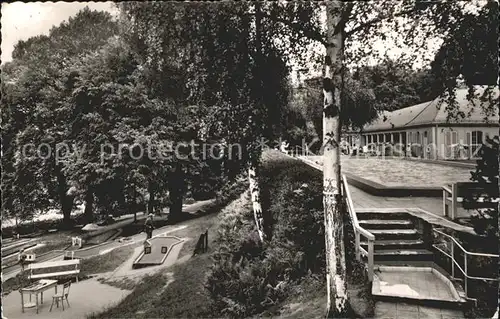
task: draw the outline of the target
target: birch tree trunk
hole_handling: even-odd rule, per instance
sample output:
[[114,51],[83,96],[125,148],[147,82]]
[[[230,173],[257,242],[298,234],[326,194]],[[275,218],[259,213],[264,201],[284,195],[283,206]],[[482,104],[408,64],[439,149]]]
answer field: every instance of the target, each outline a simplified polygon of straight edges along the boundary
[[[264,226],[264,222],[260,197],[260,186],[257,178],[259,171],[259,162],[251,159],[248,171],[250,192],[256,226],[260,240],[264,241],[265,237]],[[259,2],[255,2],[254,6],[255,10],[255,30],[256,54],[257,64],[258,68],[262,67],[261,33],[261,5]],[[258,70],[258,78],[255,80],[259,81],[259,87],[262,87],[260,68]]]
[[334,317],[338,318],[347,317],[348,301],[346,280],[345,251],[343,237],[343,222],[340,202],[341,198],[339,186],[340,182],[340,158],[339,154],[340,132],[339,126],[340,96],[341,72],[343,41],[341,32],[335,30],[341,21],[342,1],[330,1],[326,3],[327,17],[327,42],[325,62],[325,76],[323,82],[324,104],[324,146],[323,163],[324,193],[323,197],[324,205],[327,279],[327,317]]
[[263,214],[262,213],[262,208],[260,200],[260,187],[258,179],[257,180],[258,166],[252,162],[248,170],[249,182],[249,186],[251,195],[251,199],[255,221],[260,240],[262,241],[265,239]]

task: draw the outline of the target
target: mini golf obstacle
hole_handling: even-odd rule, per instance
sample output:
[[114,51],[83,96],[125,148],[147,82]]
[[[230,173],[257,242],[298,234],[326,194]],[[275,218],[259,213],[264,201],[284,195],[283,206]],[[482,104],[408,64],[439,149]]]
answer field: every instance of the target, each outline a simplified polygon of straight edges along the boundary
[[68,249],[64,251],[63,258],[63,260],[70,260],[75,259],[75,251],[81,249],[83,245],[83,241],[81,237],[75,236],[77,237],[72,237],[72,245]]
[[77,246],[78,248],[82,248],[82,243],[83,245],[82,238],[78,237],[72,237],[72,247]]
[[178,237],[172,236],[159,236],[146,240],[144,243],[144,250],[134,262],[132,267],[135,269],[150,266],[160,265],[164,262],[174,246],[183,242]]

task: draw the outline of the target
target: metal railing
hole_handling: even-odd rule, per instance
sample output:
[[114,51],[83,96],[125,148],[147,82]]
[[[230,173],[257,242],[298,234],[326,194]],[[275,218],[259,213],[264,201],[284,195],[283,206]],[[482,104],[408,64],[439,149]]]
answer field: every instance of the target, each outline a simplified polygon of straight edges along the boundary
[[[451,274],[452,278],[456,279],[460,279],[455,274],[455,267],[459,269],[462,274],[464,278],[464,286],[465,294],[468,299],[474,299],[469,296],[468,291],[468,280],[496,281],[500,281],[498,277],[492,278],[471,276],[468,272],[468,263],[470,256],[476,256],[490,258],[499,258],[499,255],[483,253],[476,253],[467,251],[455,238],[437,229],[432,229],[436,234],[440,235],[449,240],[442,243],[434,244],[433,245],[434,248],[439,251],[446,256],[451,260]],[[456,247],[463,253],[463,263],[463,269],[455,257]],[[449,253],[439,246],[445,244],[448,248],[448,243],[450,248]]]
[[[342,181],[343,193],[345,197],[347,204],[347,209],[349,213],[353,228],[355,237],[355,253],[357,261],[361,261],[361,255],[367,257],[368,269],[368,277],[371,282],[373,280],[374,266],[374,246],[375,236],[367,230],[361,227],[359,224],[352,200],[348,185],[346,176],[342,174]],[[361,246],[361,235],[367,239],[367,251]]]
[[287,151],[285,152],[282,151],[282,152],[293,157],[306,156],[312,156],[317,155],[312,152],[306,147],[304,148],[298,145]]

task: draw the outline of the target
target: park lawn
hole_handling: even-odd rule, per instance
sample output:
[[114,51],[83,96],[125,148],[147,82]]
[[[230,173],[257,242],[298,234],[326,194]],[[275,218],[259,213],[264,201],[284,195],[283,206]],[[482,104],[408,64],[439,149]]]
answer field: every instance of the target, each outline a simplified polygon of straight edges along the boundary
[[81,274],[86,276],[96,274],[108,272],[116,270],[117,268],[131,257],[134,252],[134,250],[137,245],[127,245],[115,249],[105,254],[82,259],[81,264]]
[[185,222],[179,225],[187,225],[188,227],[169,233],[169,235],[178,237],[186,239],[183,245],[179,254],[179,258],[192,255],[201,234],[208,230],[208,243],[209,251],[213,241],[215,235],[214,230],[217,223],[218,218],[218,214],[212,214],[204,216]]
[[128,296],[117,305],[100,313],[90,314],[87,318],[91,319],[114,318],[163,318],[167,317],[178,318],[204,318],[211,317],[209,307],[210,303],[210,299],[205,290],[203,285],[205,280],[205,276],[211,264],[210,256],[207,254],[192,257],[185,262],[168,267],[168,273],[161,272],[145,277]]

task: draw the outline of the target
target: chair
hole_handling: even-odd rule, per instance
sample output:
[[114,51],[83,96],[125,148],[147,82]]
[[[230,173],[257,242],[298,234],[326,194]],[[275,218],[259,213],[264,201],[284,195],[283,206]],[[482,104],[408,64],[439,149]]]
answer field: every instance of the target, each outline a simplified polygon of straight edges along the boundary
[[51,311],[53,306],[54,302],[56,302],[56,306],[59,307],[59,300],[60,302],[61,300],[63,312],[64,310],[64,301],[66,301],[68,305],[69,308],[70,306],[68,299],[69,291],[70,291],[71,281],[69,281],[63,284],[63,289],[61,293],[58,293],[53,296],[53,300],[50,308],[49,311]]

